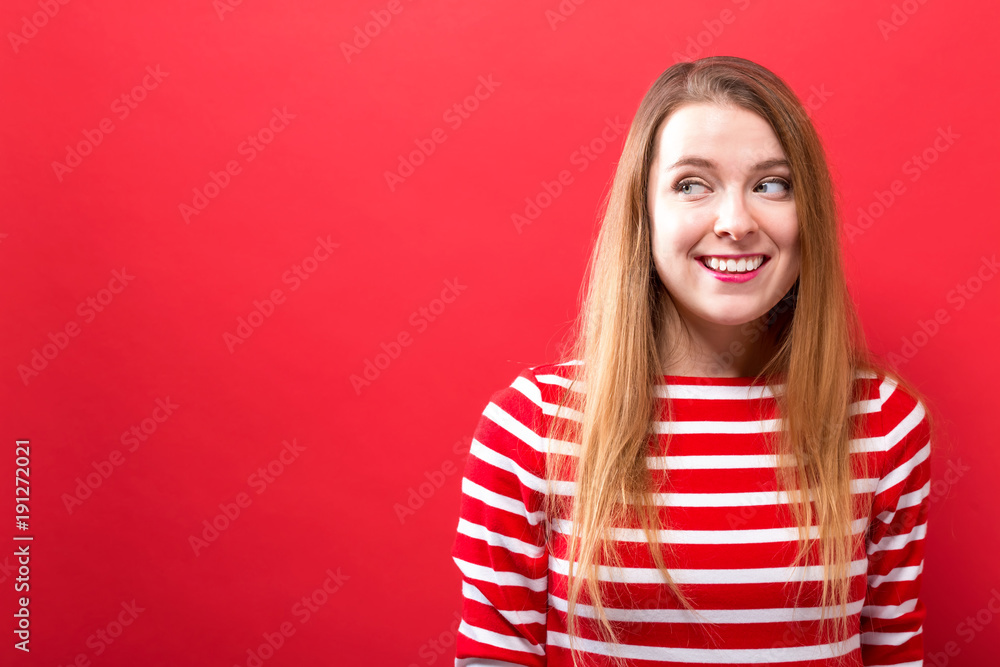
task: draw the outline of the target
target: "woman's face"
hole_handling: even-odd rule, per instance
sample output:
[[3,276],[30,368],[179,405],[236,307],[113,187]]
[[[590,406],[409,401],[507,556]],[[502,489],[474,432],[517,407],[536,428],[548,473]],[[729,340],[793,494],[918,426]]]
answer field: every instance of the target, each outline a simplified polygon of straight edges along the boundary
[[[647,206],[652,220],[652,249],[657,272],[684,321],[696,327],[745,324],[763,316],[788,292],[799,274],[800,262],[797,216],[786,155],[767,121],[749,110],[698,103],[685,105],[675,110],[661,126],[657,140],[657,152],[649,174]],[[705,265],[714,261],[716,269]]]

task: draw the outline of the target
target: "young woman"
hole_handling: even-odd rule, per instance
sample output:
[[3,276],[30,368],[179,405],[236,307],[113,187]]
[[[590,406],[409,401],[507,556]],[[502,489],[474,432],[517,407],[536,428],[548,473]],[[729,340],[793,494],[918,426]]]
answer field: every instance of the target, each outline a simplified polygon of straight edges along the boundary
[[733,57],[712,57],[667,68],[644,96],[626,138],[590,265],[588,291],[566,361],[527,368],[509,386],[494,393],[476,428],[462,483],[462,505],[452,555],[462,574],[463,608],[455,666],[536,665],[922,665],[923,653],[920,587],[929,494],[931,423],[922,397],[867,350],[841,266],[834,192],[821,143],[801,103],[781,78],[753,62]]

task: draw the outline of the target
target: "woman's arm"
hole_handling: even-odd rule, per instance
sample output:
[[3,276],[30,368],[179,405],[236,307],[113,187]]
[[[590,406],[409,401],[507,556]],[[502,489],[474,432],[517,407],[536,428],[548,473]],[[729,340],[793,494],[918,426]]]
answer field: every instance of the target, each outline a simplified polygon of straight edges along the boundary
[[456,647],[456,667],[480,667],[514,665],[542,667],[546,664],[545,648],[548,581],[548,558],[544,534],[544,458],[537,430],[541,424],[540,394],[533,374],[527,369],[509,386],[494,393],[481,417],[473,437],[463,477],[460,514],[452,556],[462,575],[462,617]]
[[861,613],[861,646],[864,665],[921,666],[924,655],[922,627],[926,612],[920,594],[930,489],[930,432],[925,406],[890,380],[887,384],[891,391],[882,407],[883,434],[881,477],[876,491],[868,537],[868,594]]

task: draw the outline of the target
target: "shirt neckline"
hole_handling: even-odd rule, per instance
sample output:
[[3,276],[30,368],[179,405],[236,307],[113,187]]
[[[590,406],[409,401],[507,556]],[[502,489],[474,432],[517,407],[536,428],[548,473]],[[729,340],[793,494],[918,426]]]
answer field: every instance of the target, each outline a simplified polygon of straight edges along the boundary
[[751,376],[723,377],[701,376],[661,375],[661,383],[668,385],[697,385],[720,386],[740,386],[767,385],[767,377],[758,378]]

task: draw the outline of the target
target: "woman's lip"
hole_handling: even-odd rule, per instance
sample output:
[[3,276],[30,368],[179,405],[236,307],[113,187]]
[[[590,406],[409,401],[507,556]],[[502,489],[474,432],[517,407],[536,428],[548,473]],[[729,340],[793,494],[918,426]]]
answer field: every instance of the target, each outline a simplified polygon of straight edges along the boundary
[[[708,266],[707,267],[700,257],[696,261],[714,277],[724,282],[735,282],[740,283],[748,281],[754,278],[760,272],[761,268],[767,264],[769,260],[768,256],[764,255],[764,259],[758,267],[751,271],[746,271],[742,273],[726,273],[715,270]],[[713,257],[711,254],[704,257]],[[718,258],[723,256],[714,256]]]
[[707,254],[695,257],[699,260],[708,257],[713,257],[729,259],[737,259],[745,257],[750,257],[763,256],[766,261],[770,257],[764,253],[744,253],[746,254],[731,255],[721,254],[715,255],[711,254]]

